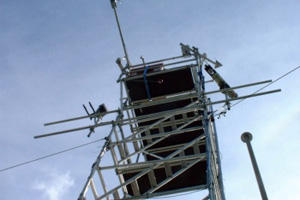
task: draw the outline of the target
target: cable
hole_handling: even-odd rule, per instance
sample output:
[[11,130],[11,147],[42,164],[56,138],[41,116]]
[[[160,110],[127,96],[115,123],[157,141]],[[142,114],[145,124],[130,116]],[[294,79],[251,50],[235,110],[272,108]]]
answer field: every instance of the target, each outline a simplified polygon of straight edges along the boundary
[[[256,91],[252,94],[251,95],[251,96],[266,88],[267,87],[281,79],[293,72],[300,68],[300,66],[297,67],[283,75],[275,80],[268,84]],[[242,99],[239,101],[235,103],[231,106],[229,107],[232,107],[240,103],[246,99],[245,97],[244,99]]]
[[100,139],[87,143],[80,145],[67,149],[51,154],[44,156],[28,161],[15,165],[11,166],[6,168],[0,169],[0,173],[4,171],[6,171],[20,166],[24,165],[44,159],[50,157],[63,153],[79,148],[92,144],[98,142],[102,140],[104,140],[104,138]]
[[[249,96],[251,96],[266,88],[267,87],[283,78],[288,75],[300,68],[300,66],[297,67],[286,73],[270,83],[264,86],[258,90],[254,92],[254,93]],[[237,105],[246,99],[247,98],[244,98],[237,102],[232,105],[230,105],[230,108],[232,108],[232,107]],[[228,110],[228,108],[225,108],[225,110],[223,105],[222,109],[223,107],[224,111],[217,113],[215,113],[216,111],[214,113],[214,116],[221,114],[223,112]]]

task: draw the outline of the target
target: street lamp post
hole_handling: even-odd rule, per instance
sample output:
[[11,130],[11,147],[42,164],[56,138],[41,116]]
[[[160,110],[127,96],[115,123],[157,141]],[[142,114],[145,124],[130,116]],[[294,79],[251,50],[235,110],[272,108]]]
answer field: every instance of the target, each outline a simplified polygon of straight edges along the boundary
[[250,157],[253,167],[257,181],[262,198],[262,200],[268,200],[268,199],[264,186],[259,170],[255,157],[251,144],[252,143],[250,143],[253,137],[251,133],[247,132],[246,132],[241,135],[241,139],[245,144],[246,142],[247,146]]

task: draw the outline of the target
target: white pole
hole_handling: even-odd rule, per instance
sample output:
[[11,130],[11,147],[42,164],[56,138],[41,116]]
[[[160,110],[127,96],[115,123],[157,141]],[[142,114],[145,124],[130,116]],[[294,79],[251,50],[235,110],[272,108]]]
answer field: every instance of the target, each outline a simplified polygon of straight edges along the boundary
[[247,132],[246,132],[241,135],[241,139],[244,143],[248,144],[247,145],[250,157],[253,167],[257,181],[262,198],[262,200],[268,200],[268,199],[264,186],[259,170],[255,157],[254,152],[252,148],[251,143],[250,143],[253,137],[251,133]]

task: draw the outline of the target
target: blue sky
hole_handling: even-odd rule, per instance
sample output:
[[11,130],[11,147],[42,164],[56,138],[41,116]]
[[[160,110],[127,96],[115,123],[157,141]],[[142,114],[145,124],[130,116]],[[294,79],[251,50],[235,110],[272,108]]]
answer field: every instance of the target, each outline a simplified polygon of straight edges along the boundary
[[[88,1],[78,0],[70,1],[0,0],[0,137],[0,169],[104,137],[109,132],[109,127],[101,128],[89,139],[84,131],[36,140],[32,136],[62,129],[88,125],[90,120],[51,127],[43,127],[45,122],[85,115],[81,105],[91,100],[95,105],[105,103],[110,110],[119,106],[119,86],[116,82],[120,72],[115,62],[116,58],[124,55],[109,0]],[[263,80],[275,79],[300,65],[300,37],[299,14],[300,2],[295,0],[253,1],[163,0],[123,0],[118,10],[131,61],[135,64],[140,62],[139,56],[143,55],[147,61],[180,55],[180,42],[198,47],[201,52],[206,52],[210,58],[219,60],[224,67],[217,69],[231,86],[235,86]],[[266,188],[269,199],[300,199],[297,188],[300,184],[299,133],[300,107],[299,70],[267,88],[272,89],[282,88],[281,93],[246,100],[234,107],[228,114],[217,121],[217,126],[222,157],[225,192],[227,199],[259,199],[260,197],[255,178],[245,144],[241,142],[240,135],[247,130],[255,136],[252,143]],[[0,191],[2,199],[42,199],[49,200],[76,199],[81,190],[102,143],[92,145],[0,173]],[[240,95],[253,93],[258,87],[237,90]],[[203,195],[196,193],[187,198],[198,199]],[[207,89],[217,89],[216,84],[210,84]],[[222,105],[217,105],[214,109],[219,109]]]

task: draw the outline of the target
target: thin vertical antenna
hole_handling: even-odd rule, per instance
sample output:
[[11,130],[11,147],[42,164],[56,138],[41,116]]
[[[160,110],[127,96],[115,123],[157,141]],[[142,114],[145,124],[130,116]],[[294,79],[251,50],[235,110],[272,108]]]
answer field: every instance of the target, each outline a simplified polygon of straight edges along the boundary
[[125,43],[121,29],[117,13],[116,8],[117,7],[116,2],[118,0],[109,0],[111,1],[111,5],[114,11],[114,12],[116,19],[118,27],[119,32],[121,39],[123,47],[124,53],[125,53],[125,57],[127,62],[127,65],[130,66],[131,64],[129,60],[129,59]]

